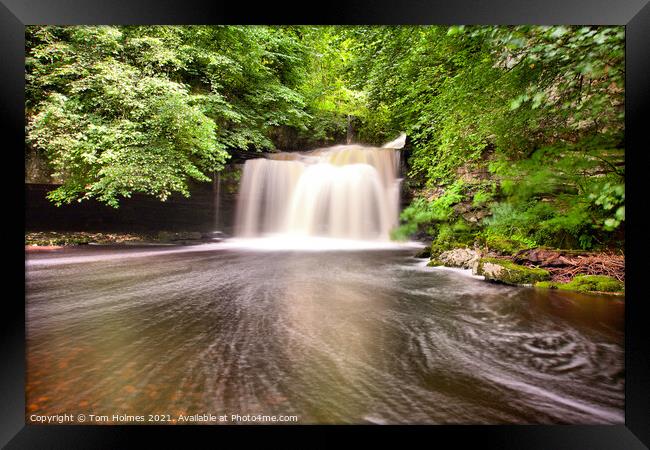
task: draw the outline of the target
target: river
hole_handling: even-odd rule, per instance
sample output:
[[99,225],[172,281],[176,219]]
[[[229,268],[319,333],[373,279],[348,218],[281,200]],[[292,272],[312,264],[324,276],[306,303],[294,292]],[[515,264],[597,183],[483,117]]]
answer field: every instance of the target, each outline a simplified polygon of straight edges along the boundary
[[374,423],[383,424],[624,423],[623,297],[601,296],[490,284],[461,271],[425,267],[425,261],[413,257],[414,249],[397,247],[344,250],[297,251],[268,248],[258,251],[225,243],[187,247],[131,248],[80,247],[26,255],[27,414],[161,415],[175,421],[180,414],[226,415],[230,424],[232,415],[297,416],[297,423]]

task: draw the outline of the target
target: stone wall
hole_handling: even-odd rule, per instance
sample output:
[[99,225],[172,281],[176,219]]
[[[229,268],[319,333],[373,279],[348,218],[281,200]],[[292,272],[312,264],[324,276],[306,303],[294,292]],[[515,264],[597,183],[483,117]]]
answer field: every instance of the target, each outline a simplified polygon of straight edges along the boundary
[[120,207],[116,209],[94,200],[89,200],[58,207],[46,198],[46,194],[58,186],[53,184],[25,184],[25,231],[157,231],[161,230],[180,231],[214,231],[218,229],[229,235],[232,231],[236,196],[232,189],[220,188],[220,197],[219,220],[216,216],[216,191],[214,183],[202,183],[191,186],[191,195],[188,199],[180,195],[173,195],[164,203],[154,197],[136,193],[130,198],[120,200]]

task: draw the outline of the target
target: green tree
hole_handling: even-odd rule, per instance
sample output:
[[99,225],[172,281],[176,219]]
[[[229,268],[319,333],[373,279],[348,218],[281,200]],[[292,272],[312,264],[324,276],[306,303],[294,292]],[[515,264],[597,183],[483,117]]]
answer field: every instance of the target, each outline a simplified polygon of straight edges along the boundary
[[[465,173],[491,169],[490,180],[477,179],[474,187],[468,186],[458,204],[469,201],[487,184],[498,182],[502,187],[496,197],[494,216],[482,223],[489,233],[519,233],[526,241],[546,244],[589,247],[605,241],[624,221],[624,174],[623,123],[624,35],[622,27],[437,27],[373,27],[357,30],[356,60],[351,63],[351,82],[362,85],[368,96],[368,110],[374,112],[364,124],[366,135],[379,135],[381,129],[392,133],[405,129],[411,142],[410,182],[420,182],[421,190],[414,203],[404,213],[405,227],[401,234],[427,228],[435,237],[439,220],[427,219],[437,207],[437,198],[445,195]],[[458,220],[458,214],[451,214],[448,221]],[[602,198],[615,198],[613,205]]]
[[116,206],[120,198],[141,191],[166,199],[173,191],[189,195],[188,180],[201,181],[222,168],[229,155],[241,150],[273,151],[278,132],[286,129],[305,146],[343,141],[350,116],[355,118],[357,140],[378,145],[405,131],[408,135],[409,171],[406,182],[415,199],[402,215],[404,225],[395,234],[403,236],[421,232],[446,243],[512,239],[523,245],[549,245],[590,248],[614,243],[623,237],[625,216],[624,163],[624,33],[623,27],[566,26],[357,26],[345,27],[191,26],[59,27],[27,27],[26,100],[28,143],[46,156],[65,183],[49,195],[57,203],[94,198]]
[[85,27],[27,27],[26,101],[28,143],[46,155],[56,173],[65,183],[49,195],[57,204],[94,197],[116,207],[120,198],[137,191],[155,195],[164,201],[173,191],[189,195],[188,180],[206,181],[210,173],[221,169],[231,151],[273,149],[269,130],[278,125],[299,126],[307,116],[303,97],[295,89],[304,78],[303,48],[296,30],[291,28],[194,26],[190,27]]

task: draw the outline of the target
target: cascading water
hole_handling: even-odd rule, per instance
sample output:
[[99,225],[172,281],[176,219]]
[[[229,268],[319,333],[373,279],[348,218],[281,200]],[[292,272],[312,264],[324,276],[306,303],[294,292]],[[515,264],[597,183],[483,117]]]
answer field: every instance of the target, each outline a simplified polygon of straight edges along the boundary
[[235,234],[239,237],[253,237],[278,234],[305,237],[323,237],[364,240],[389,240],[389,232],[398,224],[400,181],[399,177],[400,151],[405,142],[405,134],[380,148],[357,145],[342,145],[306,152],[269,154],[266,158],[253,159],[246,162],[241,180],[235,227]]

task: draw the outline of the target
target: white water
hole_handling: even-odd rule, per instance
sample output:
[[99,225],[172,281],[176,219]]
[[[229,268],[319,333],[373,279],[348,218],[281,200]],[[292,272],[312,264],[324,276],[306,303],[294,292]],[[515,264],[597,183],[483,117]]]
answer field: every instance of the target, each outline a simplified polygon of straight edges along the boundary
[[[240,414],[298,415],[299,424],[350,424],[369,423],[404,424],[622,424],[624,420],[624,304],[606,297],[554,290],[526,289],[486,283],[461,272],[427,267],[413,258],[411,250],[289,252],[281,240],[270,238],[233,239],[213,244],[158,249],[74,247],[51,252],[26,255],[27,403],[37,405],[41,414],[71,413],[124,414],[156,414],[162,411],[234,411]],[[390,242],[364,241],[368,246],[389,246]],[[322,238],[328,250],[336,239]],[[321,238],[305,238],[311,246]]]
[[357,145],[343,145],[306,152],[269,154],[266,158],[250,160],[245,163],[240,188],[235,227],[235,233],[238,238],[281,236],[286,239],[325,238],[340,240],[389,241],[390,231],[398,224],[400,183],[399,174],[400,155],[398,149],[403,147],[406,135],[402,136],[380,148]]

